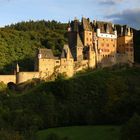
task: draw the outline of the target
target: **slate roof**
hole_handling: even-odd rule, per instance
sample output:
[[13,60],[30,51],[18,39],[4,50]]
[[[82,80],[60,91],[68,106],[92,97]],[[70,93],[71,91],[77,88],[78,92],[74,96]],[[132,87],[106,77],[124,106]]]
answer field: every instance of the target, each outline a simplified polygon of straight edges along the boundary
[[79,24],[80,24],[78,20],[76,19],[70,23],[71,29],[73,31],[78,32],[79,30]]
[[39,54],[41,54],[41,58],[54,59],[54,57],[53,53],[51,49],[44,48],[40,48],[39,50]]
[[[128,33],[128,29],[129,27],[126,25],[120,26],[122,25],[115,25],[115,26],[117,30],[118,36],[127,35]],[[131,28],[130,27],[130,32],[133,32],[133,29]]]
[[61,56],[61,58],[66,58],[68,53],[69,53],[71,59],[72,58],[73,58],[70,50],[68,45],[64,45]]
[[101,32],[102,33],[110,33],[110,34],[114,32],[114,28],[112,23],[110,22],[97,21],[95,26],[97,27],[95,27],[96,29],[99,28]]
[[87,19],[83,17],[82,19],[82,23],[83,29],[84,30],[92,31],[92,25],[91,27],[89,19]]
[[79,48],[80,47],[84,48],[82,41],[80,37],[79,33],[77,33],[77,39],[76,44]]

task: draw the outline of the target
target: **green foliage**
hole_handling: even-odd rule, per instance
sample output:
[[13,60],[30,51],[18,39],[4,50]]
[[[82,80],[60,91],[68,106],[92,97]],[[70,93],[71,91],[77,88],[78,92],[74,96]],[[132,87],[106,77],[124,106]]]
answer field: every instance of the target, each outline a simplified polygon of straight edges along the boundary
[[121,133],[122,133],[121,138],[123,140],[139,140],[140,138],[140,116],[136,114],[133,114],[135,115],[131,118],[130,119],[122,128]]
[[45,130],[37,132],[36,136],[36,140],[49,140],[47,139],[49,136],[56,137],[65,138],[65,137],[69,140],[119,140],[120,136],[120,126],[110,126],[106,125],[102,126],[98,125],[99,126],[76,126],[66,127],[56,128],[52,128]]
[[0,92],[6,91],[5,90],[7,86],[2,82],[0,82]]
[[18,61],[20,68],[20,70],[25,71],[33,71],[34,69],[34,60],[36,53],[37,49],[40,48],[44,47],[52,49],[54,54],[56,56],[60,55],[63,45],[67,42],[66,35],[66,24],[64,24],[54,21],[39,21],[33,22],[35,21],[30,21],[28,22],[24,22],[18,23],[14,25],[9,26],[0,29],[0,51],[1,49],[0,56],[0,72],[1,74],[6,73],[14,73],[15,66]]
[[50,133],[47,137],[46,139],[49,140],[69,140],[69,138],[68,137],[60,138],[60,136],[54,133]]
[[55,79],[56,81],[59,80],[63,80],[67,78],[67,75],[64,73],[61,74],[60,72]]
[[0,133],[0,139],[3,140],[24,140],[23,136],[17,132],[12,131],[12,132],[7,131],[5,130],[1,130]]
[[[41,129],[45,129],[53,127],[58,127],[76,125],[83,125],[106,124],[122,124],[130,119],[130,118],[135,112],[140,114],[140,81],[139,83],[140,75],[140,68],[122,68],[124,67],[116,69],[98,69],[94,71],[90,70],[84,73],[80,73],[72,78],[68,79],[61,77],[54,81],[46,82],[35,79],[26,83],[19,85],[23,91],[21,91],[25,94],[11,94],[15,91],[9,90],[5,92],[8,94],[0,94],[0,129],[4,128],[9,129],[23,133],[32,132],[27,135],[31,136],[37,131]],[[16,92],[20,92],[20,90]]]

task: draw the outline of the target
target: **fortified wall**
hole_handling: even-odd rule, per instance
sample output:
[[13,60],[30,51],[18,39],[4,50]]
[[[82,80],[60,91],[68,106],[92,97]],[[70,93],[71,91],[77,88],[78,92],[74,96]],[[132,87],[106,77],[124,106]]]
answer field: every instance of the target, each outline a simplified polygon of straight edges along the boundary
[[5,82],[3,83],[8,84],[10,82],[16,83],[16,75],[0,75],[0,82]]

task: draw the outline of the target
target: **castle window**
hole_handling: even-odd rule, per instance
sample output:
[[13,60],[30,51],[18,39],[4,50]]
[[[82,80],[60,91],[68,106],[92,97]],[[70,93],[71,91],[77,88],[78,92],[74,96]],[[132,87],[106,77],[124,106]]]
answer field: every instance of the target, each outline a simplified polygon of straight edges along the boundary
[[56,61],[56,63],[59,63],[59,61]]
[[109,47],[109,44],[107,44],[107,47]]
[[126,47],[126,51],[129,51],[128,47],[127,49]]
[[87,40],[88,42],[88,37]]
[[131,53],[133,50],[133,48],[130,48]]
[[133,43],[131,43],[130,46],[133,47]]

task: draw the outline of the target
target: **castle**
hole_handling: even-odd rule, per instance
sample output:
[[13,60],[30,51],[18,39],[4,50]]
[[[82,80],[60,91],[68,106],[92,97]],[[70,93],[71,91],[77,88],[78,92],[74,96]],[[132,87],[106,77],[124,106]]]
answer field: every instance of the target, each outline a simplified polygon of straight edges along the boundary
[[0,75],[0,81],[3,81],[5,83],[13,82],[18,84],[34,78],[45,79],[55,74],[56,75],[59,73],[65,73],[69,77],[73,76],[77,72],[84,69],[88,68],[105,67],[109,67],[119,63],[132,65],[134,63],[134,59],[133,36],[133,30],[126,25],[122,26],[113,24],[109,22],[103,22],[94,20],[93,22],[86,18],[82,18],[81,22],[77,19],[75,19],[68,24],[68,45],[64,45],[61,56],[59,57],[55,57],[50,49],[43,48],[39,48],[36,56],[35,67],[34,72],[20,72],[18,64],[17,63],[16,74],[14,75]]

